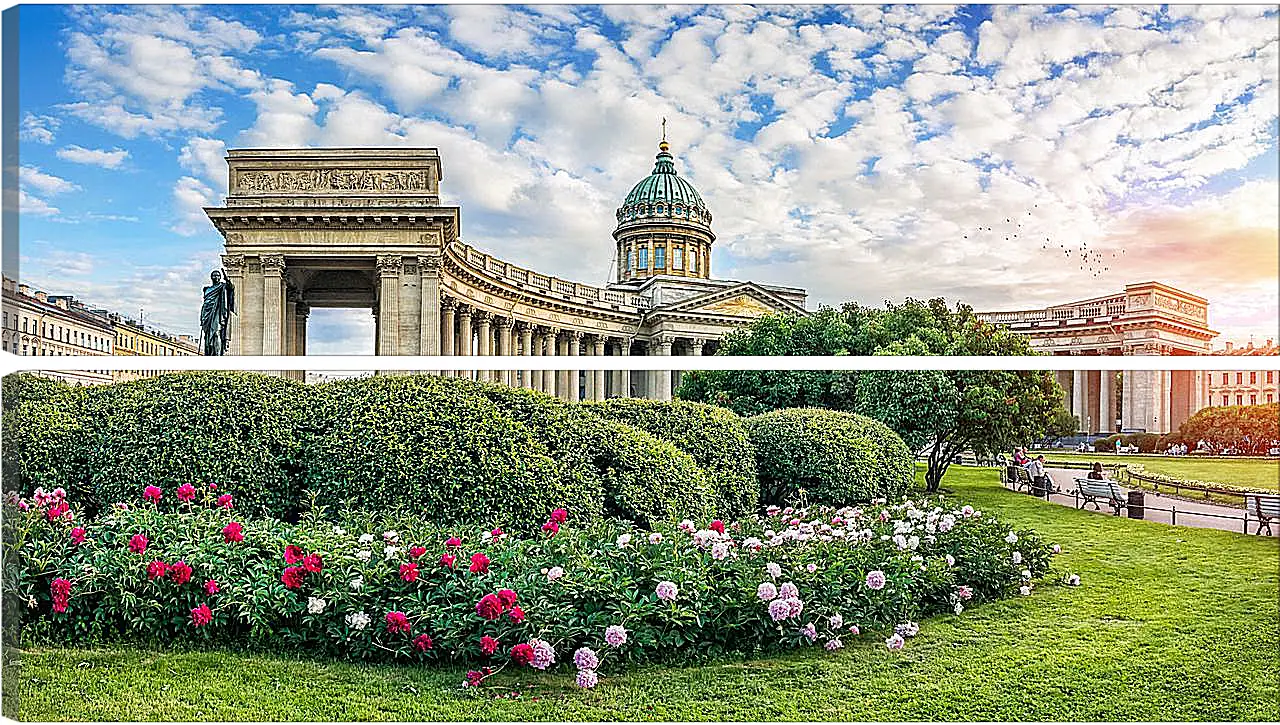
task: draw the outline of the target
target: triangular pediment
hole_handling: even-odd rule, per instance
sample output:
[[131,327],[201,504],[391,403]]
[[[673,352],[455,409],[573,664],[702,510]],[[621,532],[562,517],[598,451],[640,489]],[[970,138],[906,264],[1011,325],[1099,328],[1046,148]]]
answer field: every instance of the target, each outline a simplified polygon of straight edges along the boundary
[[701,313],[751,319],[772,313],[805,314],[805,309],[751,282],[746,282],[729,288],[691,297],[672,304],[663,306],[653,311],[689,314],[697,314]]

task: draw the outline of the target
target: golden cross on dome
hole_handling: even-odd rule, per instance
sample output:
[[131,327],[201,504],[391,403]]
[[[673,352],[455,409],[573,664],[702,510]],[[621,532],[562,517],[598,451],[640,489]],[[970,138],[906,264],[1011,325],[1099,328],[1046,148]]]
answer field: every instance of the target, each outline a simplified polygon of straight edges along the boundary
[[662,141],[666,141],[666,127],[667,119],[664,117],[662,117]]

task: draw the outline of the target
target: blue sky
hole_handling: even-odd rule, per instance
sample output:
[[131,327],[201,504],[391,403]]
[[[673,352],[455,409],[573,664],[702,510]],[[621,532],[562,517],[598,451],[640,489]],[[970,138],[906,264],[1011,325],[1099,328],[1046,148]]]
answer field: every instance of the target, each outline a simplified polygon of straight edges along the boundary
[[[1127,283],[1158,279],[1210,298],[1211,323],[1231,338],[1275,336],[1277,312],[1277,15],[1274,7],[1136,8],[1041,6],[916,7],[586,6],[23,6],[21,10],[21,276],[34,285],[146,318],[175,332],[194,332],[200,285],[217,260],[222,241],[199,210],[225,194],[224,149],[250,146],[417,145],[441,149],[444,202],[462,206],[462,239],[527,267],[596,284],[610,277],[613,210],[651,165],[661,118],[666,116],[678,167],[698,188],[714,214],[716,276],[808,287],[813,303],[943,296],[986,309],[1020,309],[1118,291]],[[372,322],[366,311],[327,311],[312,320],[310,351],[356,353],[371,350]]]

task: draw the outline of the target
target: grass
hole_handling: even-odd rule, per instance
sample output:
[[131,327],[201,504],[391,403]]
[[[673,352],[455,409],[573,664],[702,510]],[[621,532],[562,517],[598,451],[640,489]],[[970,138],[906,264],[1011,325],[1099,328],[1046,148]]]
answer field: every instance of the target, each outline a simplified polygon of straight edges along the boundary
[[[328,662],[275,653],[160,651],[125,646],[81,649],[33,648],[20,653],[18,717],[24,720],[1158,720],[1280,720],[1277,547],[1277,540],[1219,531],[1181,528],[1079,511],[1004,491],[994,470],[953,467],[943,484],[977,507],[1039,530],[1065,548],[1055,567],[1082,575],[1081,587],[1041,585],[1033,596],[980,605],[959,616],[933,617],[903,652],[889,652],[876,637],[850,641],[834,656],[815,649],[771,659],[727,660],[701,667],[643,667],[607,677],[594,691],[576,691],[566,667],[548,675],[498,675],[500,689],[476,693],[459,690],[463,670]],[[519,690],[519,698],[494,697]]]
[[1043,453],[1048,460],[1100,462],[1107,466],[1118,463],[1141,464],[1149,472],[1162,474],[1188,481],[1199,481],[1220,484],[1226,487],[1239,486],[1280,492],[1280,461],[1273,459],[1243,459],[1173,456],[1099,454],[1088,454],[1048,451]]

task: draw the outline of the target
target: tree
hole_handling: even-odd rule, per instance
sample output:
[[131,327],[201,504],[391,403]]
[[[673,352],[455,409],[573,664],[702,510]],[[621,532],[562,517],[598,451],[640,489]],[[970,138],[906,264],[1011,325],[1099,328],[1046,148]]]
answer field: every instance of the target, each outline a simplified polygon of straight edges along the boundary
[[[1044,436],[1060,406],[1061,390],[1049,372],[976,371],[878,371],[854,372],[764,371],[703,371],[687,373],[678,392],[679,397],[722,405],[748,416],[784,407],[823,407],[860,413],[886,423],[919,455],[928,454],[927,488],[935,492],[954,455],[966,450],[988,455]],[[941,298],[923,302],[910,299],[878,310],[849,303],[838,309],[825,308],[811,316],[765,316],[727,337],[717,354],[744,355],[1034,355],[1025,338],[977,319],[970,307],[959,303],[953,311]]]
[[1077,434],[1081,431],[1080,419],[1067,411],[1064,406],[1058,405],[1052,413],[1046,426],[1045,435],[1055,444],[1063,438]]
[[1193,450],[1201,439],[1217,450],[1234,449],[1240,453],[1260,455],[1265,454],[1280,438],[1280,404],[1273,403],[1264,405],[1211,407],[1200,410],[1181,425],[1178,434]]

